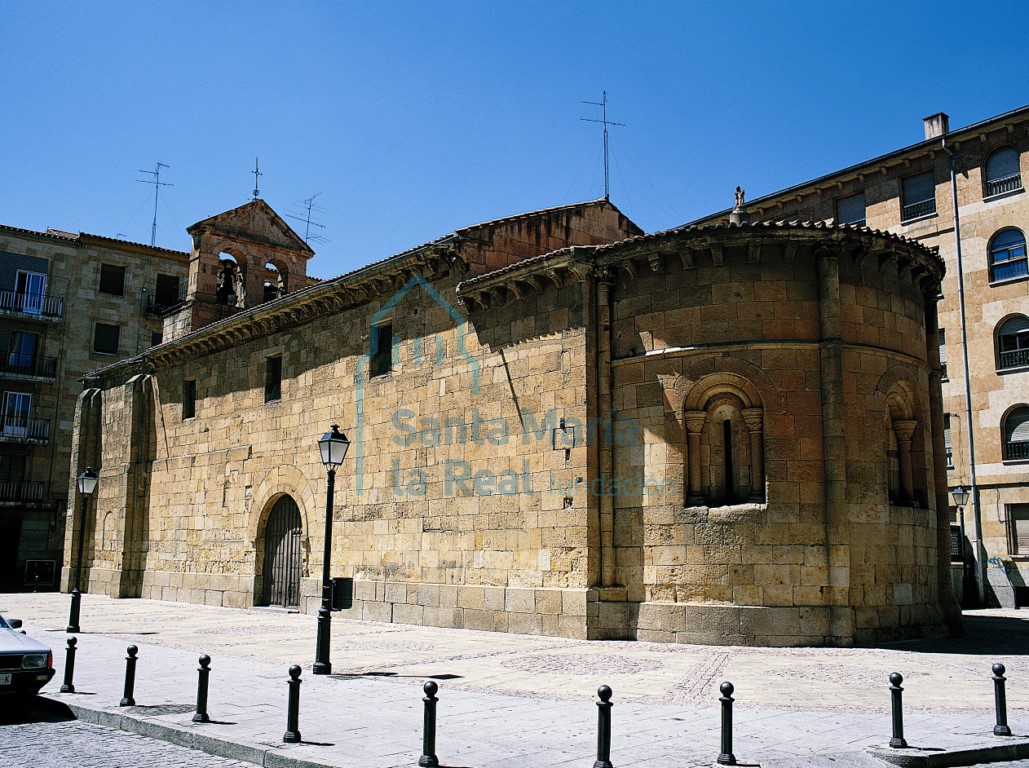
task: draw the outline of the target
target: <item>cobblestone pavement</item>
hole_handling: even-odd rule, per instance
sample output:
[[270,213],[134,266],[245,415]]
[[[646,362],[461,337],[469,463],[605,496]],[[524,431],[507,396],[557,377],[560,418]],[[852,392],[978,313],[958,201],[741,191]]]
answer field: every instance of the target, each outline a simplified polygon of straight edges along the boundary
[[[431,677],[440,684],[438,748],[443,764],[495,768],[586,764],[596,756],[596,687],[605,683],[614,689],[612,761],[618,768],[709,765],[718,753],[718,683],[727,679],[735,684],[736,753],[741,762],[789,766],[861,764],[867,748],[882,747],[890,736],[888,673],[903,673],[907,737],[911,745],[937,751],[994,745],[992,663],[999,661],[1007,666],[1009,722],[1024,741],[1029,719],[1029,611],[982,611],[968,616],[966,637],[855,649],[772,649],[584,641],[363,622],[335,616],[332,625],[333,676],[311,676],[316,617],[260,609],[242,610],[84,595],[76,674],[77,694],[57,694],[63,668],[67,594],[0,595],[0,613],[25,620],[28,633],[51,642],[59,675],[44,692],[100,723],[150,732],[163,727],[178,743],[200,746],[199,739],[221,740],[306,765],[384,768],[418,763],[420,742],[422,681]],[[302,745],[284,745],[286,670],[294,662],[304,667],[301,710]],[[197,727],[190,722],[199,653],[212,656],[210,712],[218,723]],[[118,708],[126,648],[130,642],[140,647],[135,707]],[[254,759],[236,751],[216,752],[233,758]]]
[[126,732],[56,716],[37,709],[30,709],[14,714],[0,710],[0,765],[39,768],[253,768],[252,764],[218,757]]

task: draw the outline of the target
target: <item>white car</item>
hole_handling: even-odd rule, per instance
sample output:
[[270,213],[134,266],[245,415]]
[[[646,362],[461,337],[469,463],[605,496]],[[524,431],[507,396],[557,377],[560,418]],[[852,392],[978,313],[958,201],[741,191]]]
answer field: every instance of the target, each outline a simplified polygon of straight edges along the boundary
[[53,655],[50,648],[29,637],[20,629],[22,622],[16,619],[6,620],[0,614],[0,699],[15,695],[34,695],[53,678],[55,671],[53,667]]

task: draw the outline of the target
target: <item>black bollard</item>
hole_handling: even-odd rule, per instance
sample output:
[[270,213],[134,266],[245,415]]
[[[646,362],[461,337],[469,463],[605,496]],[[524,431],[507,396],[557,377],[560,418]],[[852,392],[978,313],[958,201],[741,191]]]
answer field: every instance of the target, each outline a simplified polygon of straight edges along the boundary
[[73,684],[74,666],[77,640],[74,636],[67,639],[67,652],[63,683],[60,689],[61,693],[74,693],[75,689]]
[[732,711],[734,686],[730,682],[726,681],[720,684],[720,691],[722,695],[719,699],[721,703],[721,750],[717,760],[717,764],[728,765],[736,765],[737,761],[732,749]]
[[289,694],[287,720],[287,728],[282,740],[287,743],[299,743],[301,739],[301,734],[298,727],[299,709],[300,683],[301,667],[293,664],[289,669],[290,680],[286,682],[289,686]]
[[438,690],[438,685],[433,681],[429,680],[424,683],[423,690],[426,695],[423,699],[424,705],[423,730],[423,744],[422,753],[417,764],[423,768],[438,768],[439,762],[435,752],[436,710],[437,699],[435,695]]
[[908,744],[904,738],[903,729],[902,696],[903,689],[900,684],[904,681],[901,674],[895,672],[889,675],[890,684],[892,711],[892,721],[893,735],[888,745],[895,748],[907,748]]
[[613,705],[610,701],[613,692],[609,686],[603,685],[598,688],[597,694],[600,699],[596,704],[598,708],[598,727],[597,758],[592,768],[612,768],[610,757],[611,729],[611,709]]
[[209,667],[211,659],[207,654],[199,656],[198,681],[196,711],[192,719],[196,723],[207,723],[211,721],[207,711],[208,687],[210,671]]
[[992,667],[994,684],[996,719],[996,724],[993,730],[994,735],[1003,736],[1012,736],[1011,731],[1007,723],[1006,708],[1005,677],[1004,678],[1005,666],[1000,663],[995,663]]
[[134,683],[138,649],[134,644],[127,647],[126,667],[123,698],[120,702],[120,706],[135,706],[134,691]]

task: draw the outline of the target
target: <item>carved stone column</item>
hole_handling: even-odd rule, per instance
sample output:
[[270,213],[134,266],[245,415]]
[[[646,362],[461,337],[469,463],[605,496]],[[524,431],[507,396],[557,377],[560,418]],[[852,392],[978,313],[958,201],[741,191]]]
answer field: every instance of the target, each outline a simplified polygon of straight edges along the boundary
[[750,492],[748,500],[752,502],[764,502],[763,432],[763,408],[747,408],[741,412],[750,436]]
[[907,506],[913,505],[915,500],[914,496],[911,453],[911,444],[914,431],[917,426],[917,420],[894,420],[892,423],[897,443],[900,475],[901,493],[900,504]]
[[701,432],[706,419],[706,413],[702,411],[687,411],[685,415],[685,421],[687,429],[687,443],[688,481],[689,485],[687,499],[687,504],[695,505],[704,503],[704,497],[701,485],[701,467],[700,454]]

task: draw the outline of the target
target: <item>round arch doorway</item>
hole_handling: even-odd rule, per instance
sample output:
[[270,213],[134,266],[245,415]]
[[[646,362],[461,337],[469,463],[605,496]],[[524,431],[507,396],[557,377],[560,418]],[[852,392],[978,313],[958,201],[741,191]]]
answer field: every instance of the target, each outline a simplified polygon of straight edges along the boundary
[[300,583],[302,572],[301,546],[302,534],[302,522],[298,507],[292,497],[284,495],[276,501],[269,515],[265,530],[264,542],[263,595],[266,606],[299,607]]

